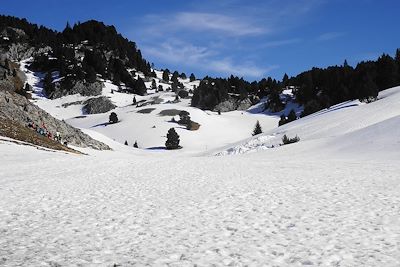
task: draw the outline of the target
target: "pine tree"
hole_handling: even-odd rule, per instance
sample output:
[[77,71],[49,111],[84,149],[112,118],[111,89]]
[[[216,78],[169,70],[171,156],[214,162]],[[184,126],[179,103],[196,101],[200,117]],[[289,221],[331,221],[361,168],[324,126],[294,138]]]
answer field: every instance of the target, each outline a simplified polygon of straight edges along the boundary
[[135,105],[137,102],[136,98],[135,97],[134,95],[133,99],[133,103],[131,104]]
[[139,77],[134,84],[134,93],[141,95],[145,95],[147,91],[147,89],[144,82],[142,78]]
[[190,82],[192,82],[196,80],[196,78],[194,74],[192,73],[191,72],[190,78]]
[[178,81],[179,73],[176,71],[174,71],[173,76],[172,74],[171,81],[174,83],[178,83]]
[[169,71],[168,70],[164,70],[162,76],[162,80],[165,82],[169,82]]
[[156,80],[154,78],[152,81],[151,88],[154,90],[158,89],[157,88]]
[[296,120],[297,118],[297,117],[295,112],[292,108],[289,113],[287,118],[287,122],[291,122]]
[[400,48],[396,49],[395,60],[397,63],[400,63],[400,49],[398,49]]
[[284,145],[287,144],[291,143],[290,142],[290,141],[286,134],[282,137],[282,141]]
[[258,120],[257,121],[255,127],[252,134],[254,136],[262,133],[262,129],[260,124]]
[[295,143],[299,141],[300,141],[300,139],[297,135],[293,138],[288,138],[286,134],[282,137],[283,146],[284,145]]
[[180,75],[180,78],[183,79],[187,79],[187,77],[185,73],[183,71]]
[[133,146],[134,148],[138,148],[138,145],[136,140]]
[[288,82],[289,78],[287,74],[285,73],[282,80],[283,86],[287,86],[288,84]]
[[25,92],[31,91],[31,87],[28,82],[27,84],[26,82],[24,89]]
[[283,113],[280,117],[280,121],[278,122],[278,126],[281,126],[287,123],[287,119]]
[[276,90],[272,90],[272,91],[266,104],[266,109],[270,109],[271,112],[278,112],[282,110],[285,106],[281,99],[280,98],[279,92]]
[[124,144],[124,145],[128,146],[128,144],[127,139]]
[[393,58],[388,55],[383,54],[376,62],[377,72],[376,83],[378,87],[382,90],[392,87],[396,86],[399,79],[399,71],[398,66],[396,62]]
[[87,82],[92,83],[94,83],[96,80],[97,76],[95,71],[93,67],[89,66],[86,69],[86,73],[85,77],[87,81]]
[[174,128],[170,128],[167,134],[167,140],[165,144],[166,148],[166,149],[171,150],[180,148],[179,143],[180,141],[179,136],[176,132]]
[[114,73],[113,80],[112,82],[119,87],[121,82],[121,79],[119,74],[118,73]]
[[178,83],[174,81],[173,82],[171,86],[171,88],[173,92],[177,92],[178,87]]
[[377,98],[379,91],[378,87],[375,82],[371,79],[371,77],[367,75],[367,76],[364,77],[364,82],[362,86],[363,89],[362,94],[359,99],[360,101],[369,103],[375,101]]
[[395,57],[395,61],[397,65],[398,73],[398,79],[397,84],[400,84],[400,49],[397,49],[396,52]]
[[115,112],[111,112],[110,116],[109,117],[109,122],[112,123],[117,123],[118,121],[118,117],[116,113]]
[[190,114],[189,112],[185,111],[181,111],[179,114],[180,119],[178,123],[181,124],[185,125],[189,125],[191,121]]
[[47,96],[51,97],[51,96],[55,89],[55,85],[54,85],[51,72],[48,72],[45,76],[44,80],[43,81],[43,88]]

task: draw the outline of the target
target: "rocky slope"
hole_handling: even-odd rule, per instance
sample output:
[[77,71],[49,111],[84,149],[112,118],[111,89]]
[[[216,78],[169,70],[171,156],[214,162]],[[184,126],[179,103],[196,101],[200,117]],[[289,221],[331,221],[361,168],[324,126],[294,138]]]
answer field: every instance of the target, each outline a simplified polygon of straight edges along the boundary
[[65,141],[69,144],[79,147],[88,147],[100,150],[106,150],[111,149],[106,145],[93,139],[78,129],[75,128],[62,121],[56,119],[49,114],[30,102],[26,98],[11,91],[5,90],[0,90],[0,117],[6,119],[10,120],[20,125],[27,127],[29,121],[35,123],[36,125],[40,125],[44,124],[48,131],[54,135],[57,132],[59,132],[63,141]]

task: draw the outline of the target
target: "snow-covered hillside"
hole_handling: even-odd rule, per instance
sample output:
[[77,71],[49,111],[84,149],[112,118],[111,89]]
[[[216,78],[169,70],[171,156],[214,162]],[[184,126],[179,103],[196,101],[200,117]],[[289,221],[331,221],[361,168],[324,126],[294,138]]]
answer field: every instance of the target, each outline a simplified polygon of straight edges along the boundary
[[[400,109],[397,107],[400,102],[400,87],[396,87],[380,92],[378,100],[369,104],[361,103],[357,100],[339,104],[280,127],[272,129],[261,135],[239,142],[235,146],[230,146],[217,153],[218,155],[239,154],[263,150],[267,150],[271,153],[276,153],[276,150],[289,150],[300,151],[305,155],[309,152],[317,152],[321,154],[331,153],[343,158],[347,153],[351,156],[355,153],[359,156],[371,157],[375,154],[380,157],[396,158],[400,159]],[[290,137],[298,136],[302,140],[298,143],[290,145],[290,148],[284,147],[277,147],[282,143],[281,139],[285,134]]]
[[[104,126],[109,114],[83,115],[80,104],[63,108],[62,104],[83,100],[78,95],[48,101],[37,94],[35,103],[60,118],[83,129],[95,138],[110,145],[115,151],[97,151],[83,149],[87,156],[40,150],[34,147],[18,145],[7,139],[0,139],[0,251],[0,265],[9,266],[375,266],[400,266],[400,185],[399,181],[400,137],[400,86],[381,92],[378,101],[368,104],[355,101],[341,104],[277,128],[278,116],[258,113],[259,106],[252,107],[248,112],[228,112],[221,115],[192,108],[187,99],[177,103],[166,103],[175,97],[169,92],[156,93],[136,99],[161,103],[140,107],[131,105],[132,95],[111,93],[112,85],[105,81],[104,93],[118,106],[115,110],[122,122]],[[202,125],[198,131],[189,131],[169,122],[171,116],[159,116],[160,112],[173,109],[189,111],[192,119]],[[161,154],[156,147],[164,145],[166,129],[174,126],[178,129],[184,149]],[[235,145],[227,145],[250,135],[256,119],[260,121],[265,133],[239,142]],[[301,137],[300,142],[285,146],[278,146],[284,134]],[[132,149],[131,144],[136,139],[141,147],[157,149]],[[215,157],[218,151],[218,155],[241,154],[234,157],[225,156]],[[122,145],[126,139],[130,146]]]
[[[104,85],[102,95],[107,97],[118,107],[113,111],[117,113],[120,122],[113,125],[107,125],[110,112],[101,114],[89,115],[83,112],[83,102],[89,98],[78,94],[66,96],[52,100],[48,99],[44,96],[41,82],[42,74],[30,72],[27,68],[27,61],[23,61],[21,65],[29,84],[33,85],[34,97],[34,103],[57,118],[63,119],[73,126],[81,129],[90,135],[96,134],[99,139],[99,133],[110,139],[123,144],[126,140],[131,147],[137,140],[139,148],[150,149],[155,149],[163,147],[166,140],[165,136],[169,128],[174,127],[180,136],[182,151],[192,153],[202,153],[237,142],[251,136],[252,131],[258,119],[265,130],[275,128],[278,124],[280,113],[270,114],[263,113],[264,101],[246,111],[238,111],[226,112],[219,115],[215,112],[201,110],[190,106],[190,99],[180,99],[179,103],[174,103],[176,93],[166,90],[172,86],[163,82],[161,78],[162,72],[155,71],[157,75],[156,82],[157,86],[161,85],[165,89],[161,93],[154,90],[148,90],[148,95],[142,96],[118,92],[118,87],[109,81],[103,81]],[[189,131],[183,126],[170,122],[172,115],[162,115],[163,111],[168,114],[182,110],[189,111],[191,120],[201,124],[198,131]],[[188,91],[199,84],[198,80],[191,82],[187,79],[178,78]],[[291,108],[301,111],[295,104],[289,103],[284,113],[288,113]],[[290,92],[284,92],[283,97],[290,98]],[[150,88],[151,82],[146,82],[146,86]],[[134,96],[139,106],[133,103]],[[175,115],[176,120],[180,117]]]

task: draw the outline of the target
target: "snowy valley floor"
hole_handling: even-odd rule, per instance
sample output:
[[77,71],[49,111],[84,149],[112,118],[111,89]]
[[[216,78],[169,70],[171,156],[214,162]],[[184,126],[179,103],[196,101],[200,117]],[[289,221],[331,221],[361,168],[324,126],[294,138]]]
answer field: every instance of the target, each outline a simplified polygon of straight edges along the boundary
[[335,160],[328,157],[272,157],[268,151],[240,156],[216,157],[180,157],[178,153],[169,158],[161,154],[126,154],[119,152],[105,152],[87,156],[79,156],[43,151],[0,142],[0,266],[119,266],[208,266],[212,265],[249,266],[400,266],[400,167],[395,160],[376,161],[351,159]]

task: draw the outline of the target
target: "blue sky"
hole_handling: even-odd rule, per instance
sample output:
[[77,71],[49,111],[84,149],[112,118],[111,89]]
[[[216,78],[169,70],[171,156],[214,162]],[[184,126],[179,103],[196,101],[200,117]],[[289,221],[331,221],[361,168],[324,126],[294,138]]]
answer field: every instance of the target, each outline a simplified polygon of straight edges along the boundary
[[136,42],[147,60],[154,63],[157,68],[166,68],[195,74],[200,77],[206,75],[226,77],[231,74],[242,76],[249,80],[254,80],[269,76],[280,80],[285,72],[291,76],[313,67],[323,67],[342,64],[346,58],[351,66],[362,60],[374,59],[383,53],[394,54],[396,48],[400,48],[400,1],[396,0],[257,0],[248,1],[236,0],[169,1],[161,0],[143,1],[63,0],[18,0],[2,0],[0,4],[0,13],[26,18],[33,23],[41,24],[57,30],[62,30],[68,21],[72,24],[78,21],[82,22],[91,19],[101,20],[110,25],[115,25],[118,31],[131,40]]

